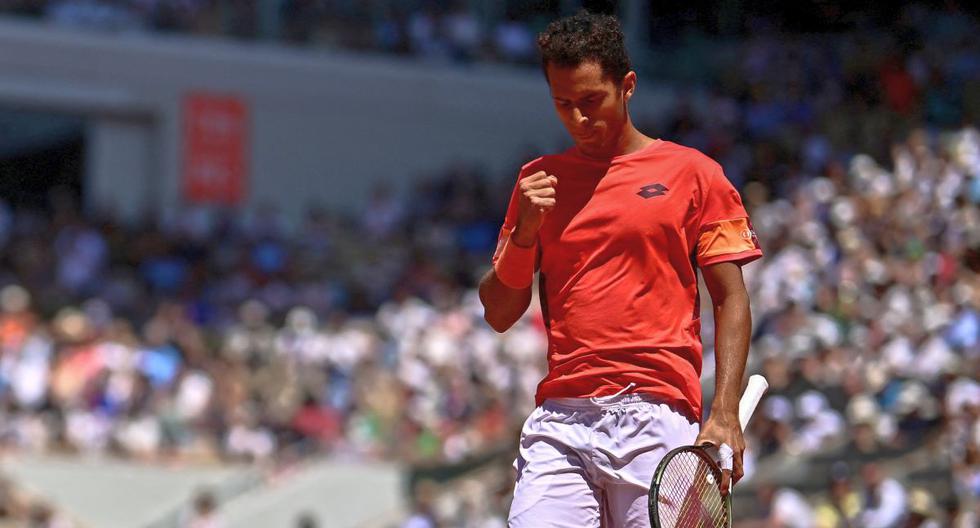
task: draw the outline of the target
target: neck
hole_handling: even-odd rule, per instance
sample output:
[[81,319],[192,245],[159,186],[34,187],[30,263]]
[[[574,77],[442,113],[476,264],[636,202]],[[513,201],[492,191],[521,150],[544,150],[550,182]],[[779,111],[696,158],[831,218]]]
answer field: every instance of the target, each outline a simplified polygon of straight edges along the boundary
[[615,154],[615,156],[629,154],[635,152],[644,148],[655,140],[643,134],[633,126],[631,120],[627,119],[623,133],[620,135]]
[[598,159],[610,159],[614,157],[629,154],[635,152],[644,148],[655,140],[643,134],[633,126],[631,119],[627,118],[617,139],[608,146],[598,150],[593,150],[585,151],[580,148],[580,152],[587,157]]

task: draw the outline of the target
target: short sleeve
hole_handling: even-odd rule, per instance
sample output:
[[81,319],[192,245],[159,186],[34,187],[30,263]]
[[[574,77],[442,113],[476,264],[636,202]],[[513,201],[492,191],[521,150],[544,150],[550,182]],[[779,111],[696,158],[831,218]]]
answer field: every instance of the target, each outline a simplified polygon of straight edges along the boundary
[[758,240],[738,192],[724,174],[720,166],[714,162],[710,162],[705,171],[703,183],[703,196],[698,229],[696,257],[699,268],[722,262],[734,262],[741,266],[760,258],[763,254]]

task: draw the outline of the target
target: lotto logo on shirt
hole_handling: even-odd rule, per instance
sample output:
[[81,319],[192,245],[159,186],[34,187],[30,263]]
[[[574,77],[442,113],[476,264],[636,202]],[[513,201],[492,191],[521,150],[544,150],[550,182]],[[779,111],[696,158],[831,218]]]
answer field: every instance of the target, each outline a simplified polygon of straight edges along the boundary
[[662,196],[666,194],[669,189],[665,186],[659,183],[653,183],[655,184],[650,184],[643,187],[640,190],[637,194],[642,197],[646,199],[653,197]]

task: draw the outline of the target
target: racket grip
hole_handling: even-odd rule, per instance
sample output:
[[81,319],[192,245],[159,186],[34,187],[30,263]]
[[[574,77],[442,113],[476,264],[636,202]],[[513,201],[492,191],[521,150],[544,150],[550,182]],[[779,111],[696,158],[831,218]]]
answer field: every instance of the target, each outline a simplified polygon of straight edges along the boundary
[[743,431],[745,430],[749,421],[762,397],[769,386],[767,380],[761,375],[751,375],[748,381],[747,387],[739,403],[739,417],[740,425]]

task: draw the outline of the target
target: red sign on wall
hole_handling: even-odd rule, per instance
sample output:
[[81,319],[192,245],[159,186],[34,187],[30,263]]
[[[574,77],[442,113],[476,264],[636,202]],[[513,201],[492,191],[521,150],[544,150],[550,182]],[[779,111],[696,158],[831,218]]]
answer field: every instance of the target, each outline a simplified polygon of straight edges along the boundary
[[183,178],[183,198],[190,203],[214,203],[228,205],[238,205],[244,200],[248,173],[248,109],[240,97],[205,93],[190,93],[184,97],[182,110],[184,163]]

